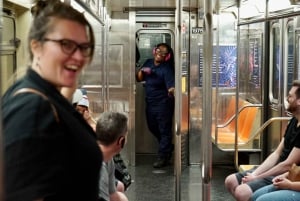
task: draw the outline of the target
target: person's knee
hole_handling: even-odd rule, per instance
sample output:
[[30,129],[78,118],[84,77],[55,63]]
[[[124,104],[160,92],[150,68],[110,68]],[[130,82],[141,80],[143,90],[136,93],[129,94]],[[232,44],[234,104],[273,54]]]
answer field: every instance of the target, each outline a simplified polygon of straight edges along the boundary
[[231,190],[237,186],[238,184],[238,182],[235,175],[233,174],[230,175],[225,178],[225,180],[224,184],[227,189]]
[[231,180],[231,175],[230,175],[226,177],[224,183],[225,187],[227,188],[231,185],[232,181],[231,182],[232,178]]
[[121,201],[128,201],[128,199],[124,193],[120,192],[118,192],[120,200]]
[[109,200],[113,200],[124,201],[128,201],[128,199],[124,193],[117,191],[113,192],[115,193],[110,194],[110,196]]
[[242,185],[237,186],[234,193],[234,197],[235,197],[237,201],[249,201],[251,197],[252,193],[252,192],[251,188],[247,185],[246,184],[242,184]]
[[125,192],[125,187],[123,183],[119,181],[117,181],[117,183],[116,187],[117,191],[121,192]]

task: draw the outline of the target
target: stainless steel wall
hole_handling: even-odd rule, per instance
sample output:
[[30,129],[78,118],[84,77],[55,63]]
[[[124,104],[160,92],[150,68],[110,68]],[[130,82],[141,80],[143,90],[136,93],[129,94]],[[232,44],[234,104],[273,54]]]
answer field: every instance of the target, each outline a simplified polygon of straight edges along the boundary
[[106,72],[106,79],[108,84],[108,88],[106,90],[108,102],[107,110],[114,111],[123,112],[127,114],[129,118],[129,127],[127,144],[122,151],[122,156],[131,163],[134,163],[135,158],[132,152],[134,153],[134,144],[135,133],[133,125],[134,125],[134,117],[134,111],[135,113],[134,104],[134,83],[135,82],[134,75],[134,70],[135,66],[131,59],[133,51],[130,51],[131,49],[130,41],[133,37],[129,30],[130,25],[129,20],[125,19],[112,19],[108,35],[108,54]]

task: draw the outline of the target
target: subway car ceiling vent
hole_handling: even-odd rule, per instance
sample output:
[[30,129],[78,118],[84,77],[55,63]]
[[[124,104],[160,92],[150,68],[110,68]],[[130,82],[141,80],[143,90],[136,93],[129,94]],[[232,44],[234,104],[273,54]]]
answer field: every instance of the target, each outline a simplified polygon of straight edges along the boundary
[[175,11],[137,11],[136,14],[136,22],[171,22],[175,22]]
[[142,26],[144,29],[149,28],[166,28],[169,26],[165,23],[143,23]]
[[174,7],[124,7],[123,12],[136,11],[138,13],[152,13],[152,14],[156,13],[160,14],[158,13],[165,13],[172,12],[174,13],[176,8]]
[[136,16],[161,16],[174,17],[175,15],[175,11],[137,11],[136,14]]

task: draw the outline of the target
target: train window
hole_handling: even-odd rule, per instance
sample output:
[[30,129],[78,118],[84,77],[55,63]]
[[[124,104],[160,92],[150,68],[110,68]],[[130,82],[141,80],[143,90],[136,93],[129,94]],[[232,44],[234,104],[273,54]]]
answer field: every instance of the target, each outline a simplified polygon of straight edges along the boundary
[[162,43],[166,43],[170,45],[172,48],[172,42],[171,44],[172,38],[172,33],[170,32],[162,32],[158,33],[154,32],[155,33],[147,32],[140,32],[138,33],[139,37],[138,46],[140,53],[140,61],[139,59],[140,64],[143,64],[148,58],[152,58],[152,50],[157,44]]
[[294,43],[295,45],[294,38],[294,27],[293,22],[294,21],[290,20],[287,25],[286,32],[287,43],[285,45],[285,67],[284,69],[286,77],[285,78],[284,89],[284,93],[285,97],[283,97],[284,99],[284,105],[286,109],[288,106],[288,104],[286,98],[285,98],[288,94],[289,90],[292,86],[292,83],[294,79]]
[[270,40],[270,70],[271,75],[270,84],[270,93],[271,91],[270,98],[272,103],[278,103],[278,99],[280,84],[280,58],[280,53],[281,55],[280,48],[280,40],[281,32],[280,34],[279,24],[274,24],[272,27],[271,31]]

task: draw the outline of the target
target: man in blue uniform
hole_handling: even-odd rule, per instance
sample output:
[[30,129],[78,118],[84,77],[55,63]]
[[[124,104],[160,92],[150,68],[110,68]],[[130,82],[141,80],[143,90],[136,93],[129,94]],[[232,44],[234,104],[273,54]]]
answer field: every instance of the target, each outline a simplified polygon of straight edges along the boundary
[[161,43],[156,46],[153,51],[154,58],[146,60],[141,69],[138,70],[136,78],[138,82],[145,81],[145,85],[146,95],[145,99],[146,103],[146,116],[148,127],[152,134],[155,136],[159,143],[158,158],[156,162],[153,165],[154,168],[160,168],[168,165],[173,150],[172,137],[172,124],[174,109],[174,89],[175,85],[174,72],[174,61],[172,49],[165,43]]

